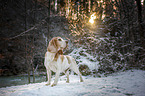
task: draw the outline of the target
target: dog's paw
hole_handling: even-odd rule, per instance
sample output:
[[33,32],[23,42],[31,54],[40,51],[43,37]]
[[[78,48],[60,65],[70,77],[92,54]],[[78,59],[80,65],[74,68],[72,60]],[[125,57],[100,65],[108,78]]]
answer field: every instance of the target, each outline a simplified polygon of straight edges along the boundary
[[66,81],[66,83],[69,83],[69,81]]
[[44,85],[46,85],[47,86],[51,84],[49,83],[48,83]]
[[54,84],[54,83],[50,86],[52,87],[57,85],[58,84]]
[[85,82],[82,80],[80,80],[80,82]]

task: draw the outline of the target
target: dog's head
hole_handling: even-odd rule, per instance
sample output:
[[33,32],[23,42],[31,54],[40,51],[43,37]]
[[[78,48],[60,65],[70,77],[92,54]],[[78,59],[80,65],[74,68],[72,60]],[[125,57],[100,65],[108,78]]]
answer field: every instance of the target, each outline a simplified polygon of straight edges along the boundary
[[49,43],[47,50],[50,52],[52,52],[56,53],[60,50],[65,50],[68,46],[68,41],[66,40],[64,40],[60,37],[54,37],[54,39],[53,37]]

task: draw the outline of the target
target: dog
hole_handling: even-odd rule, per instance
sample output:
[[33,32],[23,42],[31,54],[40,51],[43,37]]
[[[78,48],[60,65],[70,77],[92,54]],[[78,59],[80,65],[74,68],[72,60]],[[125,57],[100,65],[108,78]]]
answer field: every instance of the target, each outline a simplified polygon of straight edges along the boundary
[[48,81],[46,85],[50,85],[51,83],[51,71],[55,72],[56,74],[55,73],[55,78],[54,83],[50,86],[52,87],[57,85],[59,76],[61,72],[65,73],[67,77],[67,81],[65,82],[69,83],[69,72],[70,68],[72,70],[79,75],[80,79],[80,82],[83,82],[82,75],[79,70],[74,58],[70,56],[64,55],[63,54],[63,50],[65,50],[68,46],[68,41],[64,40],[60,37],[54,37],[54,39],[53,37],[49,43],[47,50],[47,52],[45,54],[45,59],[44,64],[46,68],[47,72]]

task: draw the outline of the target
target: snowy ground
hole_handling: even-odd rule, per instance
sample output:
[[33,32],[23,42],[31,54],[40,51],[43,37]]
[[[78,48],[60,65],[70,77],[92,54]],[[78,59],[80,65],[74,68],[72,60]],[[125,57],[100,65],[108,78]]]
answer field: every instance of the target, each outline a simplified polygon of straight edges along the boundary
[[65,76],[61,76],[57,86],[53,87],[47,86],[45,86],[46,82],[40,83],[30,84],[26,85],[14,86],[4,88],[0,88],[0,96],[145,96],[145,71],[137,70],[131,70],[129,71],[116,73],[111,75],[107,77],[96,78],[92,77],[83,77],[84,80],[85,81],[80,83],[79,81],[79,77],[75,75],[71,75],[70,78],[70,83],[65,83]]

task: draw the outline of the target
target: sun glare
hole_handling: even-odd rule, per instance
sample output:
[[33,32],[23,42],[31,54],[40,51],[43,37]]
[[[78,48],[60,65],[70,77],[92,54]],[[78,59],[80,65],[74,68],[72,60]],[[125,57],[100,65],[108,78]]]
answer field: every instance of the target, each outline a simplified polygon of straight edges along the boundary
[[141,1],[142,6],[144,1],[142,0],[141,0]]
[[90,22],[92,25],[94,23],[94,19],[96,19],[95,13],[93,13],[90,17],[89,23]]

